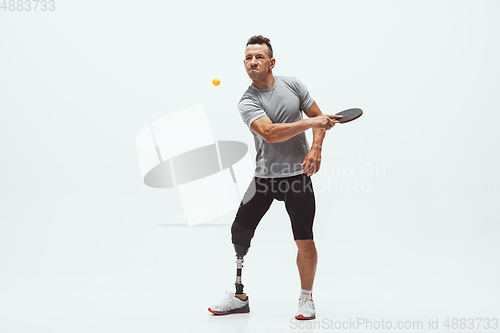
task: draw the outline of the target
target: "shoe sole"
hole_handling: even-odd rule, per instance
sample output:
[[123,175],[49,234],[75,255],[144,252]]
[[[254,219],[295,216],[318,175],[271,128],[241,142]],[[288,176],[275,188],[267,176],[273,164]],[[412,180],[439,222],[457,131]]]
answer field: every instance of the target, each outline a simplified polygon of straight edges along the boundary
[[316,318],[315,316],[311,317],[306,317],[301,314],[297,316],[296,315],[295,319],[300,320],[311,320]]
[[223,313],[214,311],[210,308],[208,308],[208,311],[215,315],[220,316],[234,314],[242,314],[251,312],[249,310],[247,311],[235,312],[231,312]]

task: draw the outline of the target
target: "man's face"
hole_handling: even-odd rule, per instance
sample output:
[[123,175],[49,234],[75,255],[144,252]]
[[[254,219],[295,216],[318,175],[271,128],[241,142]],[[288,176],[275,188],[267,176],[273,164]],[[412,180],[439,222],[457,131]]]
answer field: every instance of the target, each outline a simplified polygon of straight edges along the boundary
[[268,48],[266,44],[251,44],[246,47],[244,64],[246,69],[247,73],[252,80],[259,80],[265,78],[269,73],[274,66],[276,60],[269,57],[269,52]]

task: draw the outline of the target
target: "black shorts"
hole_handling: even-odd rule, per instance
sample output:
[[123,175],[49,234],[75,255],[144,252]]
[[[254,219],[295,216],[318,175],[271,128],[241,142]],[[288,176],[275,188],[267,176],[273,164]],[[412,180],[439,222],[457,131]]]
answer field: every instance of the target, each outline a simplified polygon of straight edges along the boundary
[[301,174],[296,176],[281,178],[264,178],[254,177],[241,202],[235,218],[234,222],[250,230],[254,231],[264,215],[265,215],[274,199],[285,202],[285,206],[291,221],[292,230],[295,240],[306,239],[313,239],[313,233],[312,229],[315,212],[315,198],[311,178],[305,174]]

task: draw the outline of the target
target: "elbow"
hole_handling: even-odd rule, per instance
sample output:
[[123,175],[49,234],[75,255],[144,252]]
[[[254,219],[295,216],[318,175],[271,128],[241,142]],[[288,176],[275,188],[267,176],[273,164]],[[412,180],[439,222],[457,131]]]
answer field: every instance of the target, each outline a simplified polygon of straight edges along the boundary
[[263,137],[264,141],[266,141],[268,143],[275,143],[276,141],[270,136],[267,136]]
[[262,137],[268,143],[274,143],[278,142],[277,139],[275,132],[271,129],[273,128],[271,127],[265,130]]
[[277,142],[272,136],[266,135],[268,136],[264,137],[264,140],[268,143],[273,143]]

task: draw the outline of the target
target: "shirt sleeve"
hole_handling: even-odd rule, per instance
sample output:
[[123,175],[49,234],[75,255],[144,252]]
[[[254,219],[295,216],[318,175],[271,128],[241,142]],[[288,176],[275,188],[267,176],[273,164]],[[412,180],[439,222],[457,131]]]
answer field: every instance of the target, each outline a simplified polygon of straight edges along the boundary
[[308,110],[312,105],[314,103],[314,99],[311,97],[307,88],[299,79],[296,79],[296,83],[298,91],[300,102],[300,108],[303,112],[304,111]]
[[267,116],[265,112],[256,102],[249,99],[243,99],[238,105],[238,107],[241,117],[250,130],[251,128],[251,124],[260,117]]

